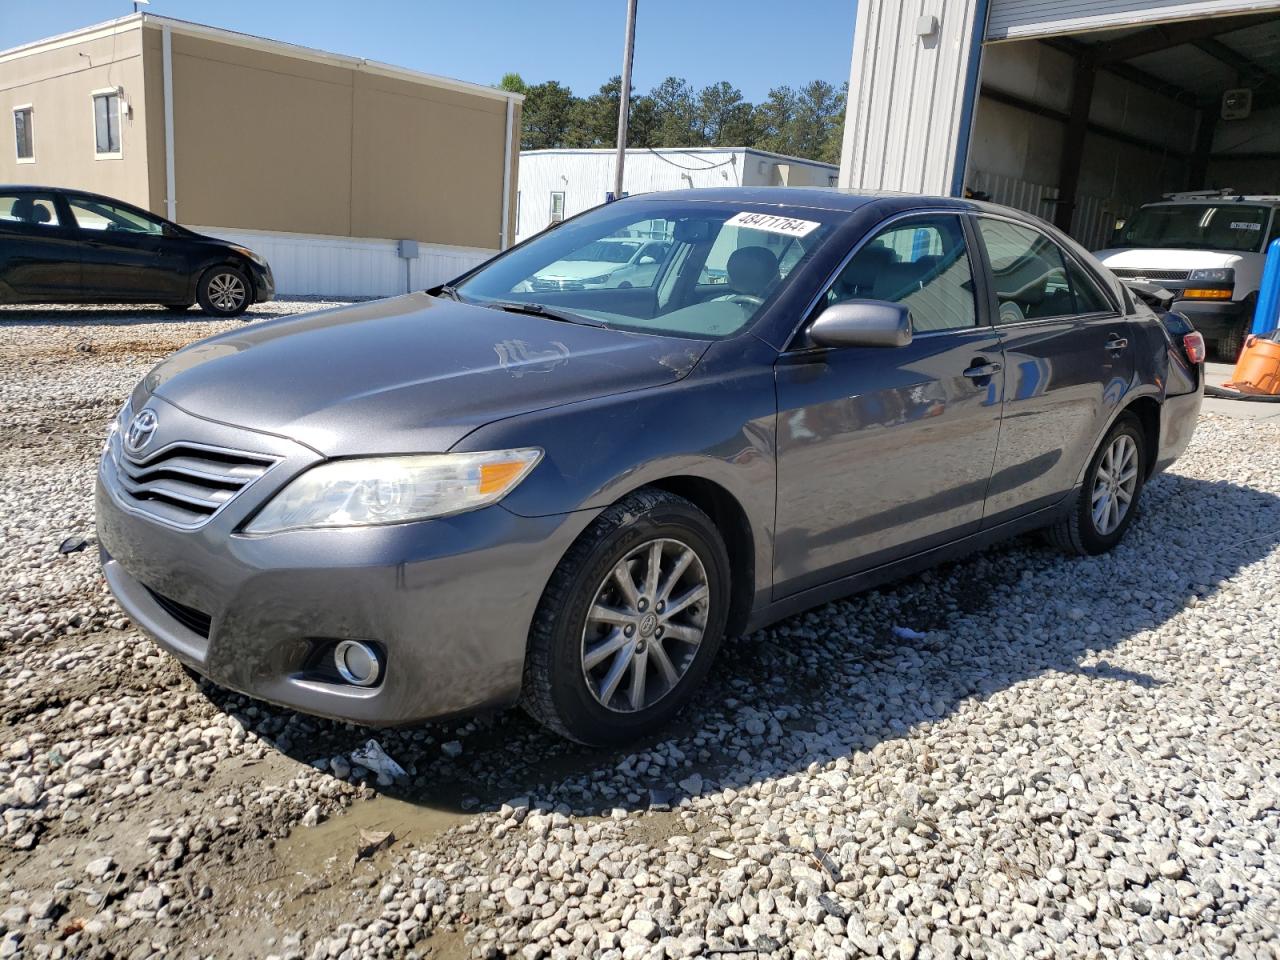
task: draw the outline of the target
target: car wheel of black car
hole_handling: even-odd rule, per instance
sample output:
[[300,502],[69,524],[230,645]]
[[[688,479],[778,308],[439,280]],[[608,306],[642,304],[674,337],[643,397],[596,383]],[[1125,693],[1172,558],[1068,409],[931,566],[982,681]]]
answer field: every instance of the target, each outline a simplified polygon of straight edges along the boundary
[[639,738],[664,726],[687,704],[708,673],[723,635],[728,609],[730,566],[724,541],[708,516],[688,501],[665,491],[645,488],[606,509],[568,551],[546,587],[533,621],[524,675],[523,706],[537,720],[559,734],[589,745],[616,744]]
[[214,266],[206,271],[200,280],[197,289],[197,299],[205,313],[221,317],[228,317],[240,315],[249,305],[251,293],[250,283],[246,274],[238,267],[228,265]]
[[1132,413],[1124,413],[1111,428],[1092,460],[1069,512],[1048,530],[1050,541],[1066,552],[1078,555],[1095,555],[1109,551],[1123,538],[1137,511],[1137,502],[1147,474],[1147,457],[1141,424]]

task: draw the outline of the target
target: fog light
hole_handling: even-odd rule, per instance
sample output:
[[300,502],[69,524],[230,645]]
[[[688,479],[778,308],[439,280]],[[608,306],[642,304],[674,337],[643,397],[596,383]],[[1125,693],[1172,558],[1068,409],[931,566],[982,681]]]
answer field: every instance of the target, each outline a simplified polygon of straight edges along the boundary
[[354,685],[366,687],[374,685],[379,679],[381,667],[377,652],[370,646],[360,641],[344,640],[337,644],[334,651],[334,662],[336,670],[344,680]]

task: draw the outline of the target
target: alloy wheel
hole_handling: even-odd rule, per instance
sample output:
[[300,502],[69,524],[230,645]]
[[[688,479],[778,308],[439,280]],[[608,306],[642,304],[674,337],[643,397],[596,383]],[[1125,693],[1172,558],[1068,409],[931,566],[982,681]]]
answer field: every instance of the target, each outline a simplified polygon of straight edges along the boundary
[[1110,444],[1103,455],[1095,472],[1091,498],[1091,509],[1093,524],[1099,536],[1107,536],[1117,529],[1131,509],[1138,480],[1138,453],[1137,446],[1132,437],[1125,433],[1120,433]]
[[597,588],[588,612],[582,638],[582,668],[587,685],[596,701],[613,712],[629,713],[649,708],[669,694],[692,665],[706,629],[710,595],[707,574],[695,550],[680,541],[666,538],[652,540],[636,547],[619,560]]
[[246,298],[246,288],[242,279],[234,273],[217,273],[210,279],[207,289],[208,300],[220,311],[233,311],[239,308]]

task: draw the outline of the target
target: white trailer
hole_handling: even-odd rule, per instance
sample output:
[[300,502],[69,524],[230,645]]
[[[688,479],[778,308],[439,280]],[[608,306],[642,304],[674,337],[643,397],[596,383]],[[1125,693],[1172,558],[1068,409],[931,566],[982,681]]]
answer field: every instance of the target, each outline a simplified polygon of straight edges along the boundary
[[[781,155],[751,148],[635,148],[627,151],[624,173],[624,193],[629,195],[666,190],[728,186],[835,186],[839,168],[835,165]],[[552,149],[521,152],[519,163],[519,188],[516,199],[516,238],[519,242],[566,218],[606,202],[614,189],[616,153],[610,149]]]

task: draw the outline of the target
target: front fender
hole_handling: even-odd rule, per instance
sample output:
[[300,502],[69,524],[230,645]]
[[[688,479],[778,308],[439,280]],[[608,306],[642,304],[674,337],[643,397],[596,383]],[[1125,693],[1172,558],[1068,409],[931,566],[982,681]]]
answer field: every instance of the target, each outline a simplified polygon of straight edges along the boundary
[[506,509],[527,517],[600,509],[642,486],[677,477],[692,477],[716,483],[738,502],[752,529],[757,588],[770,577],[776,489],[775,430],[776,404],[772,366],[776,351],[752,337],[714,343],[687,378],[660,387],[562,405],[497,421],[473,431],[452,449],[462,451],[537,446],[545,452],[542,460],[525,481],[501,502]]

